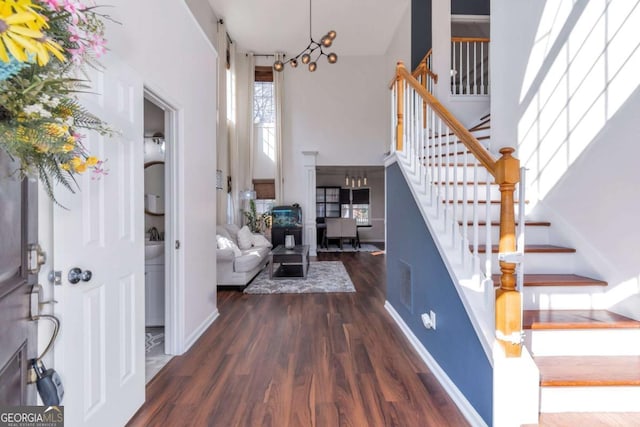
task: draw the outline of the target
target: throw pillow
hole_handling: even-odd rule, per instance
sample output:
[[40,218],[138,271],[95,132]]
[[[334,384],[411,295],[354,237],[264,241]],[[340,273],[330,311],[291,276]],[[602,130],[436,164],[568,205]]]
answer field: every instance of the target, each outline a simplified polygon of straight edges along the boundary
[[252,245],[255,247],[272,247],[272,244],[263,235],[259,234],[252,234]]
[[220,236],[222,235],[218,235],[216,236],[217,244],[217,248],[220,249],[232,249],[236,257],[243,255],[241,251],[238,247],[232,240],[226,237]]
[[238,247],[243,250],[250,249],[252,245],[252,234],[248,226],[244,226],[237,232],[237,237]]

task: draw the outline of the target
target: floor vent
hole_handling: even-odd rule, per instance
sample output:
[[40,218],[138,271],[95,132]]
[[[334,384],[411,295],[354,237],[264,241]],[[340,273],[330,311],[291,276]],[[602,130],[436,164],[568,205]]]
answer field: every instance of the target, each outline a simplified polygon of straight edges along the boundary
[[411,266],[403,261],[398,261],[399,280],[400,298],[401,303],[413,314],[413,294],[412,277]]

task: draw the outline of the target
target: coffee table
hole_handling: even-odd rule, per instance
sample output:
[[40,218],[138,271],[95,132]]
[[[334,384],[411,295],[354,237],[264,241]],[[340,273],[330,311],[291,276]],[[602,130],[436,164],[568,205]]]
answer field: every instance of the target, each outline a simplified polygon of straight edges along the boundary
[[[309,245],[297,245],[289,250],[282,245],[279,245],[270,252],[269,259],[269,275],[270,279],[290,278],[305,278],[309,267]],[[277,268],[274,267],[275,264],[279,264]]]

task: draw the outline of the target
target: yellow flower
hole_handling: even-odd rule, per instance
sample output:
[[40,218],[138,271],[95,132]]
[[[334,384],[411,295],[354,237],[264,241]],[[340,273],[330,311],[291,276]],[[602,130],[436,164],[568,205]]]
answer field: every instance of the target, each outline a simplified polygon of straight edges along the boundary
[[90,167],[91,167],[95,166],[98,162],[98,158],[94,156],[89,156],[86,161],[86,165]]
[[68,143],[63,145],[62,150],[64,152],[69,152],[73,150],[75,145]]
[[36,143],[35,146],[37,151],[41,153],[47,153],[49,150],[49,146],[43,143]]
[[[29,6],[33,6],[30,1],[21,1],[17,3],[14,1],[3,0],[0,4],[0,60],[8,63],[10,59],[8,53],[9,51],[15,59],[21,62],[27,62],[29,52],[38,56],[38,49],[39,39],[43,39],[44,35],[40,30],[46,25],[46,21]],[[20,10],[14,13],[14,9]]]
[[85,163],[83,163],[75,167],[75,171],[79,173],[81,173],[85,172],[87,168],[87,164]]
[[61,163],[60,165],[61,169],[66,170],[64,171],[69,171],[71,167],[70,167],[69,163]]
[[82,159],[81,158],[76,156],[77,157],[72,158],[70,162],[74,169],[78,169],[76,168],[83,163]]
[[48,123],[44,125],[44,126],[48,134],[55,137],[61,137],[66,134],[68,130],[68,126],[64,125],[60,125],[55,123]]

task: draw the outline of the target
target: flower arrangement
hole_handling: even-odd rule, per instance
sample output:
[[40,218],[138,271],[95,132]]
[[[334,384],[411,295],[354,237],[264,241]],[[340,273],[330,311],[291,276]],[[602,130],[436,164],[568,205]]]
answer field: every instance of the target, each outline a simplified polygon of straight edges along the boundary
[[87,87],[84,81],[75,77],[85,65],[98,66],[97,60],[105,51],[104,26],[102,19],[107,17],[97,12],[94,4],[89,6],[78,0],[0,0],[0,148],[14,159],[20,161],[20,173],[24,176],[38,176],[53,201],[53,183],[60,183],[73,192],[76,175],[90,170],[97,176],[107,173],[102,160],[90,155],[82,144],[83,132],[96,131],[105,136],[113,132],[104,122],[81,106],[76,95]]

